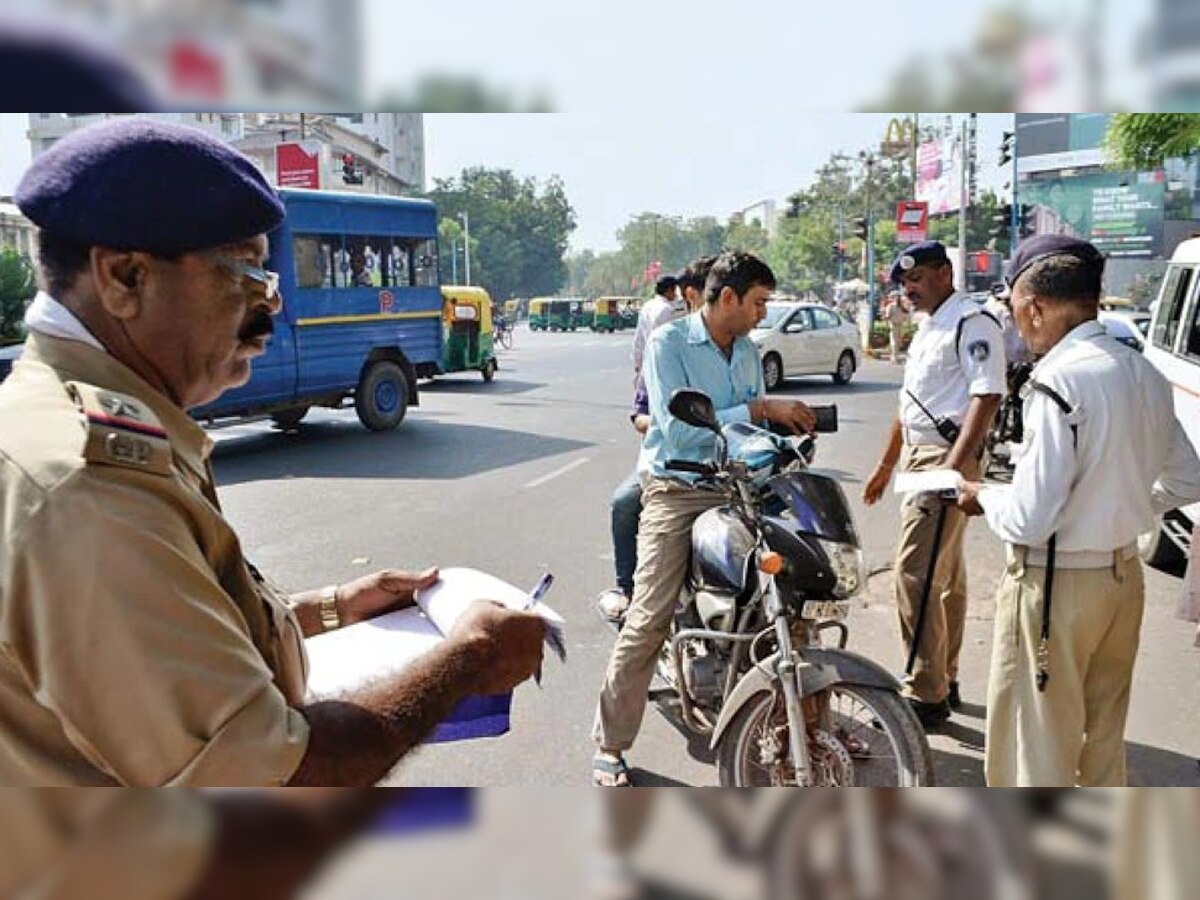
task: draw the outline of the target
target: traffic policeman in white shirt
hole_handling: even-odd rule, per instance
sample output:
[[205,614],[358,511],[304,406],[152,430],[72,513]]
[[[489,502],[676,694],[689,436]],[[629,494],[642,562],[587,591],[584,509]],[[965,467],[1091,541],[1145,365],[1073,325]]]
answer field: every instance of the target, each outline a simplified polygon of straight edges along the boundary
[[[979,479],[980,458],[991,420],[1005,393],[1005,355],[1001,328],[994,318],[953,288],[953,270],[944,246],[935,240],[911,245],[893,264],[890,280],[901,285],[921,321],[909,349],[899,407],[882,459],[864,486],[863,499],[870,506],[881,498],[898,463],[905,472],[953,468],[970,481]],[[936,501],[931,495],[913,495],[904,503],[894,571],[901,630],[907,653],[905,693],[925,728],[943,723],[960,703],[957,676],[967,602],[967,574],[962,550],[966,518],[959,510]]]
[[985,515],[990,528],[1007,543],[1009,564],[996,597],[995,636],[989,683],[985,771],[990,786],[1120,786],[1126,783],[1124,731],[1144,603],[1143,577],[1136,545],[1138,535],[1153,528],[1158,514],[1200,499],[1200,461],[1174,413],[1171,386],[1140,354],[1110,337],[1096,320],[1105,259],[1091,244],[1062,236],[1040,236],[1023,243],[1014,254],[1009,275],[1015,319],[1032,352],[1041,358],[1024,390],[1026,437],[1018,455],[1011,490],[965,484],[958,504],[965,513]]
[[654,297],[643,305],[640,311],[634,337],[632,355],[635,377],[635,394],[644,389],[644,381],[642,375],[642,368],[648,341],[652,332],[660,326],[681,317],[687,313],[687,305],[679,296],[679,279],[674,275],[663,275],[656,283],[656,292]]

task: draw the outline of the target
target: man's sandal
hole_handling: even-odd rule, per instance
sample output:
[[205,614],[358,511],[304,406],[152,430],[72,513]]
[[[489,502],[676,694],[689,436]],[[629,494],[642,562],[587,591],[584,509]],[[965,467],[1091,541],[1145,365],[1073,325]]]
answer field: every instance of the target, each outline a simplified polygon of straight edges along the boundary
[[632,787],[631,772],[624,758],[619,756],[615,759],[598,753],[593,760],[593,785],[599,787]]

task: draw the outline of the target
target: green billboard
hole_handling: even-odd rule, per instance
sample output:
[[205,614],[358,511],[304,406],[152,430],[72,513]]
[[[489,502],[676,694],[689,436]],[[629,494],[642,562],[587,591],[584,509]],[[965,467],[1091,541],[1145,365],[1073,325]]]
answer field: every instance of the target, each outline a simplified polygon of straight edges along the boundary
[[1027,220],[1037,234],[1066,234],[1089,240],[1106,255],[1117,257],[1155,258],[1161,256],[1163,247],[1165,184],[1159,172],[1142,174],[1113,172],[1064,178],[1047,179],[1022,183],[1020,190],[1020,202],[1031,207]]

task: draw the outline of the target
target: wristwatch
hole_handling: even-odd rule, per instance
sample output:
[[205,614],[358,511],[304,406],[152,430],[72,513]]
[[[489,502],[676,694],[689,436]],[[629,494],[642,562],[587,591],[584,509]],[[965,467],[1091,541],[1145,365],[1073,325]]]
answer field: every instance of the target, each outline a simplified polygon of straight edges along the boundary
[[337,604],[339,585],[330,585],[321,590],[319,608],[320,619],[325,632],[339,629],[342,624]]

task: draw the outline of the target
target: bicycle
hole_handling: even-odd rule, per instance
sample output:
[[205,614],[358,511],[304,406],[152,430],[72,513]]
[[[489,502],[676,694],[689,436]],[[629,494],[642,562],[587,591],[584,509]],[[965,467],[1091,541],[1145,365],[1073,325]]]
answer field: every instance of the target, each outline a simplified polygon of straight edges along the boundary
[[500,345],[506,349],[511,349],[513,345],[513,336],[514,328],[513,323],[506,320],[502,320],[495,323],[494,333],[496,338]]

